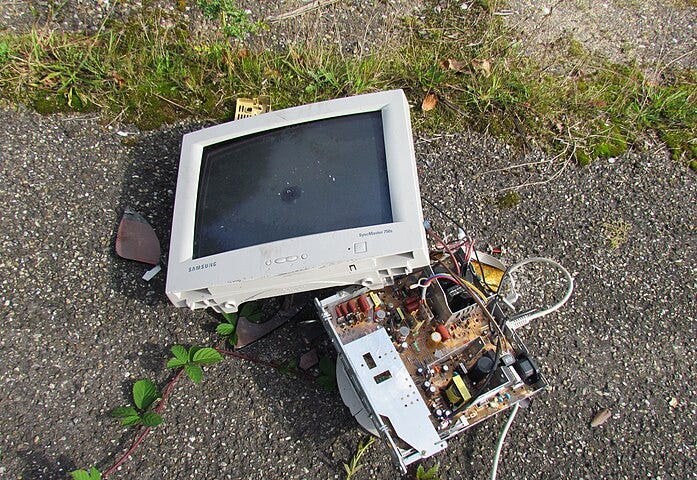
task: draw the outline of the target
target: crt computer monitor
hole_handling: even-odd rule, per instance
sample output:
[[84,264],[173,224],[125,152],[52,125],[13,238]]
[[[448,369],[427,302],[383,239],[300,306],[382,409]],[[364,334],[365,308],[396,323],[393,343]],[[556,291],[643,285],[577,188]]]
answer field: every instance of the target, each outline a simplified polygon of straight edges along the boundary
[[169,254],[166,293],[175,305],[194,309],[211,307],[217,311],[234,312],[245,301],[353,283],[376,288],[391,283],[392,278],[428,264],[428,252],[424,231],[408,104],[401,89],[327,101],[263,114],[188,133],[183,138],[175,201]]

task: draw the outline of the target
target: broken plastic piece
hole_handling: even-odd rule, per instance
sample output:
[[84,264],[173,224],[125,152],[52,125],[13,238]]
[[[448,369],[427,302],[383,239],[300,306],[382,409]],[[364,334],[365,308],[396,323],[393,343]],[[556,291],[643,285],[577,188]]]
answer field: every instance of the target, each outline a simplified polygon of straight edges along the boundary
[[299,368],[303,370],[307,370],[317,364],[319,360],[318,359],[317,351],[315,349],[311,349],[311,350],[302,355],[299,360]]
[[161,252],[159,240],[154,230],[147,221],[141,215],[126,207],[118,229],[116,240],[116,253],[123,258],[137,261],[152,265],[159,265]]
[[155,275],[161,271],[161,266],[162,265],[158,264],[156,266],[149,270],[145,272],[145,273],[142,278],[142,279],[146,281],[150,281]]
[[270,96],[260,96],[252,99],[246,98],[238,98],[236,102],[236,106],[234,120],[251,117],[254,116],[271,111],[270,102]]

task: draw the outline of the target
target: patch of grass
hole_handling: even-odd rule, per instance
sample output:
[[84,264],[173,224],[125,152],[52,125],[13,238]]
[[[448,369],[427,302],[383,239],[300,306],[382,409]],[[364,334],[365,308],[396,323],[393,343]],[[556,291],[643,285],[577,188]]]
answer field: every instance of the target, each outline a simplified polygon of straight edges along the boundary
[[251,33],[256,33],[265,27],[264,23],[259,21],[256,22],[251,20],[249,14],[244,10],[238,7],[235,0],[198,0],[198,5],[201,9],[204,16],[207,20],[219,21],[223,31],[228,37],[243,39]]
[[270,95],[275,109],[327,99],[392,88],[404,88],[411,103],[418,107],[426,94],[435,94],[439,100],[435,109],[426,112],[414,107],[411,118],[417,132],[448,131],[470,128],[489,132],[520,148],[539,147],[554,153],[573,151],[579,164],[586,165],[596,159],[620,155],[647,138],[661,138],[674,159],[688,164],[697,158],[697,73],[668,68],[659,72],[660,83],[648,81],[637,66],[611,64],[587,54],[571,40],[569,48],[577,53],[569,64],[545,69],[522,53],[502,20],[491,12],[495,2],[478,2],[465,11],[455,4],[405,19],[399,45],[385,45],[364,56],[346,55],[334,47],[319,42],[292,46],[284,51],[251,51],[229,41],[229,36],[245,35],[253,30],[246,15],[232,0],[201,0],[197,3],[207,17],[242,30],[222,32],[208,40],[192,35],[179,12],[145,7],[125,21],[107,21],[96,34],[63,33],[39,27],[27,34],[0,33],[0,97],[30,103],[43,113],[70,110],[97,110],[148,129],[189,116],[222,120],[231,118],[237,96]]
[[509,191],[498,198],[497,203],[498,207],[502,209],[508,209],[513,207],[519,204],[521,200],[520,194],[516,191]]
[[632,229],[632,224],[622,219],[605,222],[603,225],[604,234],[609,247],[613,250],[617,250],[621,246],[627,242]]

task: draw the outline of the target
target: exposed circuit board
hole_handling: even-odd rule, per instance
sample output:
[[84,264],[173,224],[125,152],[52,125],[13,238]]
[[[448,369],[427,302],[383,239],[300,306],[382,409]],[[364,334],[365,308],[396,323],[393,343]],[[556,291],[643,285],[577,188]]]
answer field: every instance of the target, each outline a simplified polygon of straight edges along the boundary
[[[344,291],[319,303],[324,320],[348,372],[347,378],[364,408],[364,413],[394,448],[399,463],[403,466],[445,448],[447,439],[485,419],[540,391],[546,384],[525,348],[514,333],[503,328],[502,313],[497,307],[492,279],[501,278],[503,270],[487,264],[486,282],[475,274],[476,268],[469,272],[469,277],[439,273],[430,267],[395,280],[394,284],[379,290],[357,289]],[[426,432],[430,437],[435,447],[424,446]],[[408,419],[409,425],[401,425],[403,417]]]

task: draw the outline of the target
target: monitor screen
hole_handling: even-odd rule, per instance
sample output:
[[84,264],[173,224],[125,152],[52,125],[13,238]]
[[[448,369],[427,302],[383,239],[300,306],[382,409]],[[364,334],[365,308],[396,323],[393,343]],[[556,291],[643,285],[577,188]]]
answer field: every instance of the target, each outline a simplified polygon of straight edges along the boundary
[[303,123],[245,136],[204,148],[200,172],[194,230],[193,259],[284,239],[393,222],[381,112],[375,111]]

